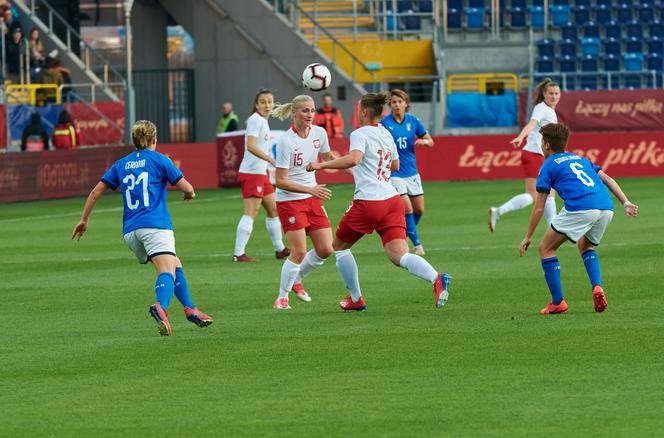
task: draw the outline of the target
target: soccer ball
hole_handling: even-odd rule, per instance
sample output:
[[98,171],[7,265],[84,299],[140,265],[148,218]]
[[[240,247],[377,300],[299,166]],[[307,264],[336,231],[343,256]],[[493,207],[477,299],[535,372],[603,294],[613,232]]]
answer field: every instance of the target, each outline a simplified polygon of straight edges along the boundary
[[318,63],[314,63],[307,66],[302,73],[302,85],[308,90],[316,92],[325,90],[330,86],[331,80],[331,74],[329,70],[325,65]]

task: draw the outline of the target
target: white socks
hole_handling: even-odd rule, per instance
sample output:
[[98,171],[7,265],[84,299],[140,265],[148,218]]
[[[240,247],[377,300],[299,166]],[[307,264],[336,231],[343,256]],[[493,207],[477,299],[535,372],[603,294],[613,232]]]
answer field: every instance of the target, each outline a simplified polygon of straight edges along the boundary
[[278,217],[271,218],[266,216],[266,227],[273,245],[274,249],[278,252],[282,251],[285,247],[282,240],[282,230],[280,221]]
[[515,196],[508,201],[502,205],[497,209],[499,216],[501,216],[509,212],[521,209],[526,207],[532,204],[533,200],[532,196],[528,193],[524,193]]
[[243,215],[240,220],[237,227],[236,234],[236,240],[234,254],[235,256],[239,256],[245,254],[245,249],[253,229],[253,219],[247,215]]
[[294,263],[287,258],[282,266],[280,283],[279,298],[287,298],[290,291],[291,291],[296,278],[300,270],[300,265]]
[[300,269],[295,281],[297,283],[301,282],[303,278],[304,278],[308,275],[314,270],[323,265],[325,259],[320,258],[317,254],[313,248],[312,250],[308,251],[300,265]]
[[346,250],[335,251],[336,263],[337,268],[344,282],[346,288],[350,294],[353,302],[357,302],[361,296],[357,264],[349,248]]
[[548,225],[550,225],[553,219],[557,214],[557,210],[556,206],[555,197],[548,197],[545,204],[544,211],[544,216],[546,220]]
[[414,254],[406,253],[401,258],[399,263],[401,267],[406,269],[413,275],[428,281],[433,284],[437,280],[438,272],[423,258]]

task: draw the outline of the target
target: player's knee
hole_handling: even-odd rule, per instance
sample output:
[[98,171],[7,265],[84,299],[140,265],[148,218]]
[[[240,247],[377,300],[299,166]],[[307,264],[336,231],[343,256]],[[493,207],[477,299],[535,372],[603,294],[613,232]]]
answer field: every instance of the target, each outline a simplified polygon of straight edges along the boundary
[[302,262],[306,254],[306,251],[303,251],[291,248],[291,252],[288,258],[294,263],[299,264]]
[[545,242],[541,242],[538,247],[539,254],[541,258],[542,258],[546,257],[550,255],[551,249]]
[[327,259],[334,251],[334,250],[332,245],[316,248],[316,253],[319,258],[323,259]]

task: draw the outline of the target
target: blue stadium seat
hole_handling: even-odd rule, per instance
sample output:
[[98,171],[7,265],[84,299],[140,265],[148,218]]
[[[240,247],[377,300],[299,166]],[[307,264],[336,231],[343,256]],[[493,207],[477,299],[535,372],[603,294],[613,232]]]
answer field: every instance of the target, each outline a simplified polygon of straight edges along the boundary
[[575,7],[573,11],[574,11],[574,23],[580,26],[582,26],[591,20],[590,12],[590,8],[585,6],[581,5]]
[[652,36],[647,39],[647,52],[651,54],[657,53],[658,54],[664,54],[664,38],[657,36]]
[[459,11],[463,9],[463,0],[448,0],[447,4],[448,10],[448,11],[451,9],[455,9],[459,10]]
[[577,51],[577,47],[576,40],[568,39],[564,39],[559,42],[560,52],[560,56],[569,56],[576,57]]
[[[433,11],[433,1],[431,0],[419,0],[418,4],[419,10],[419,12],[424,13],[432,13]],[[449,0],[448,2],[448,8],[449,6]]]
[[596,0],[596,4],[602,4],[608,6],[612,6],[613,0]]
[[559,62],[560,73],[573,73],[577,71],[576,56],[565,55],[560,57]]
[[599,58],[597,56],[589,55],[582,55],[580,58],[581,71],[586,72],[596,72],[599,70],[598,66],[599,62]]
[[650,22],[648,26],[649,30],[649,36],[657,36],[663,38],[664,38],[664,25],[661,21],[655,20]]
[[397,3],[397,12],[402,13],[406,12],[413,9],[413,4],[412,0],[398,0]]
[[594,75],[584,75],[580,77],[580,89],[589,91],[592,90],[597,90],[598,88],[598,75],[596,74]]
[[621,29],[621,25],[618,23],[614,21],[610,21],[610,22],[605,24],[604,27],[605,37],[608,38],[613,38],[620,39],[622,38]]
[[398,17],[395,16],[391,10],[386,10],[386,17],[385,21],[386,25],[386,30],[391,31],[395,30],[399,30],[399,22]]
[[553,72],[554,70],[554,59],[552,58],[546,57],[542,57],[537,59],[536,63],[537,69],[538,72],[542,73],[546,73]]
[[474,8],[470,7],[466,8],[467,28],[471,30],[480,30],[484,28],[485,22],[485,12],[484,8]]
[[603,70],[606,71],[620,71],[620,57],[616,55],[610,54],[603,56]]
[[511,0],[510,3],[510,7],[515,8],[513,7],[518,7],[524,9],[526,9],[526,0]]
[[581,39],[581,47],[582,55],[591,55],[598,56],[600,49],[600,39],[592,37],[585,37]]
[[641,71],[643,68],[643,53],[623,53],[624,69],[627,71]]
[[605,39],[602,41],[603,45],[603,51],[605,55],[611,55],[620,56],[621,52],[621,40],[611,37]]
[[631,5],[626,4],[622,3],[623,4],[618,5],[614,8],[616,13],[616,21],[621,23],[625,23],[629,22],[633,20],[633,9]]
[[569,0],[553,0],[553,1],[549,3],[553,3],[555,5],[569,5]]
[[591,38],[599,38],[600,36],[600,29],[599,25],[594,22],[591,21],[586,23],[582,26],[584,34],[584,37]]
[[600,24],[604,25],[612,20],[612,11],[611,7],[604,5],[596,5],[594,8],[595,17],[595,21]]
[[643,50],[643,39],[635,37],[627,37],[624,39],[625,47],[625,52],[632,53],[641,53]]
[[468,6],[472,8],[485,8],[486,4],[485,5],[485,0],[468,0]]
[[461,15],[460,10],[456,9],[449,9],[447,15],[447,23],[448,29],[461,29],[462,25],[461,24]]
[[624,80],[624,87],[626,88],[633,89],[637,89],[642,88],[642,79],[640,75],[625,75]]
[[555,57],[555,41],[551,39],[542,39],[538,41],[537,40],[536,44],[538,51],[538,57],[547,57],[551,58]]
[[561,27],[561,38],[563,39],[567,39],[576,40],[578,35],[577,28],[573,23],[569,22],[567,24]]
[[638,18],[641,22],[646,23],[651,21],[655,19],[655,9],[654,4],[648,3],[642,3],[638,8]]
[[662,73],[664,69],[664,59],[662,54],[657,53],[653,53],[646,56],[646,68],[649,70],[654,70]]
[[526,10],[522,8],[518,7],[513,7],[508,10],[510,17],[509,25],[513,28],[522,28],[526,27]]
[[414,15],[414,10],[408,10],[405,15],[402,16],[405,30],[421,30],[421,16]]
[[543,6],[544,4],[544,0],[532,0],[531,3],[533,5],[539,6]]
[[553,26],[562,26],[566,25],[569,20],[570,16],[570,9],[568,5],[560,5],[556,4],[551,6],[550,9],[552,18],[552,22]]
[[531,26],[534,27],[540,28],[544,27],[544,6],[534,5],[530,7],[531,21]]
[[625,24],[626,36],[631,37],[643,38],[643,24],[637,20],[633,20]]

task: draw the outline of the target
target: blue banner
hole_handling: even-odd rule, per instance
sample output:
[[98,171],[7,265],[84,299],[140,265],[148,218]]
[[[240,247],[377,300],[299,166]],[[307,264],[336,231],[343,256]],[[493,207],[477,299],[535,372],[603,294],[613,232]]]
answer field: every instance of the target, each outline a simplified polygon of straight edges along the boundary
[[513,92],[505,92],[505,94],[495,96],[478,93],[450,93],[447,97],[447,128],[484,127],[506,127],[517,126],[517,94]]
[[13,140],[20,140],[25,128],[30,122],[31,114],[36,111],[41,115],[42,121],[42,125],[46,130],[50,138],[53,127],[57,124],[57,120],[59,113],[63,110],[63,105],[57,105],[53,104],[42,107],[34,107],[30,105],[23,105],[9,106],[8,118],[10,129],[10,135]]

